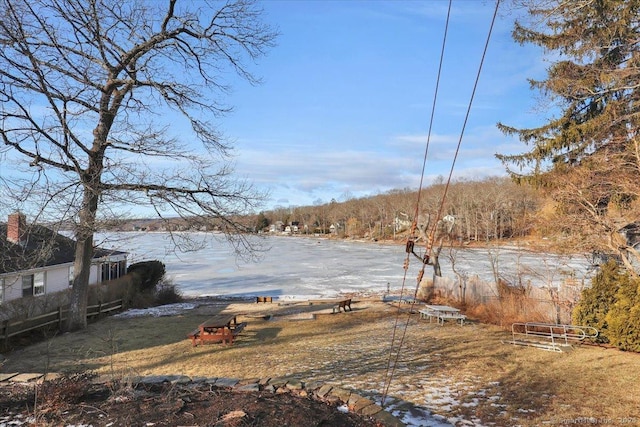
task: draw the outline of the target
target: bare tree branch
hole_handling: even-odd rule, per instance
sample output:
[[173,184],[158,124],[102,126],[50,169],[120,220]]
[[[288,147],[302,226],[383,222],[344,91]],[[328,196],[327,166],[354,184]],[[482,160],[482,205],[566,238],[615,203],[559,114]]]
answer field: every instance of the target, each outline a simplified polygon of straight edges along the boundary
[[[72,327],[84,326],[86,320],[80,312],[86,308],[86,293],[94,232],[101,214],[112,211],[109,203],[116,200],[123,205],[128,200],[152,209],[160,216],[171,214],[217,220],[230,237],[245,228],[234,217],[258,207],[263,196],[249,184],[233,177],[229,154],[232,147],[209,121],[231,110],[220,101],[230,86],[221,76],[230,69],[253,84],[259,82],[248,66],[273,46],[277,33],[261,21],[261,11],[253,0],[234,0],[220,4],[216,2],[142,1],[113,2],[104,0],[0,0],[0,45],[0,98],[2,102],[0,135],[5,149],[23,157],[36,172],[32,188],[38,188],[43,217],[68,216],[77,224],[75,232],[77,242]],[[180,116],[191,129],[179,139],[169,133],[176,132],[174,116]],[[74,209],[58,211],[62,200],[74,203]],[[251,249],[249,243],[233,239],[240,249]],[[23,197],[34,197],[31,189]]]

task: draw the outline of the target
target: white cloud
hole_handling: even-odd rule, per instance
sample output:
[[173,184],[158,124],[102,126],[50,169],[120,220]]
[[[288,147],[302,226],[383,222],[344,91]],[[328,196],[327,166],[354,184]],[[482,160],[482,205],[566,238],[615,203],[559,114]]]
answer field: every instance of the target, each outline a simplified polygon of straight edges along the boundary
[[[351,2],[272,1],[263,3],[270,22],[282,30],[278,45],[255,68],[256,74],[264,79],[264,85],[254,86],[242,81],[231,82],[234,90],[224,102],[235,107],[234,113],[220,119],[220,127],[235,143],[235,174],[253,182],[258,189],[271,189],[272,205],[310,205],[337,199],[346,192],[358,197],[395,189],[416,188],[420,182],[447,7],[446,2],[430,1]],[[537,49],[516,45],[510,37],[512,16],[501,16],[495,27],[454,171],[454,177],[478,178],[505,173],[494,153],[515,153],[525,149],[516,138],[503,136],[495,127],[496,122],[517,126],[527,126],[539,120],[545,110],[531,111],[534,103],[526,78],[543,76],[546,65]],[[425,185],[440,176],[449,174],[493,11],[493,2],[461,2],[453,7],[425,173]],[[168,133],[188,140],[188,125],[172,116]],[[161,159],[147,162],[148,167],[166,166]]]

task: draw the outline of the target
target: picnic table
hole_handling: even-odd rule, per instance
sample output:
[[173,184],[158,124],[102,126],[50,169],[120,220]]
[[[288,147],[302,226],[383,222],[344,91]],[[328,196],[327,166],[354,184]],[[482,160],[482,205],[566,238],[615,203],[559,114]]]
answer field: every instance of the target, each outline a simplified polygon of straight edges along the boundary
[[246,322],[238,323],[236,315],[230,314],[220,314],[212,317],[203,322],[194,330],[187,335],[192,341],[193,346],[197,346],[198,342],[202,343],[209,342],[221,342],[224,344],[233,344],[234,338],[246,327]]
[[435,318],[439,324],[444,324],[445,320],[450,319],[459,320],[461,325],[463,325],[466,318],[466,316],[460,313],[459,309],[453,307],[441,305],[426,305],[425,308],[419,311],[421,318],[429,318],[430,323],[433,318]]

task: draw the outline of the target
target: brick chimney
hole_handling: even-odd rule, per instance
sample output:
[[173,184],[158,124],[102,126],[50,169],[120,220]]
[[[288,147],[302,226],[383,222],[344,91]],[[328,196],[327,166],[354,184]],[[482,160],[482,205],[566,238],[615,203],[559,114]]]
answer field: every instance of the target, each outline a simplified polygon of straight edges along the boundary
[[7,240],[12,243],[17,244],[23,240],[26,229],[26,217],[23,213],[17,212],[8,216],[7,229]]

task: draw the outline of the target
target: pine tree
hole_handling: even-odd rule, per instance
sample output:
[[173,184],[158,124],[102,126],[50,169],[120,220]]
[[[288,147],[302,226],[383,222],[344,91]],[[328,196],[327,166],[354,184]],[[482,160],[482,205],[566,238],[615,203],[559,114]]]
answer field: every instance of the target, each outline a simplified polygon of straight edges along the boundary
[[616,294],[621,286],[626,286],[629,281],[629,276],[620,271],[618,265],[614,262],[608,262],[602,266],[597,275],[593,278],[591,287],[585,288],[582,292],[581,299],[574,308],[572,314],[573,324],[594,327],[600,332],[596,340],[598,342],[605,343],[609,342],[607,316],[616,302]]
[[514,155],[497,155],[517,182],[530,183],[547,190],[556,203],[558,218],[557,229],[574,238],[582,249],[616,252],[629,270],[633,271],[632,258],[640,259],[640,255],[619,232],[622,228],[640,220],[640,52],[640,0],[597,0],[589,1],[556,0],[548,2],[533,2],[529,9],[530,23],[526,26],[516,21],[513,36],[520,44],[531,43],[541,47],[548,54],[558,59],[548,68],[545,80],[530,80],[531,88],[539,91],[549,100],[555,115],[537,128],[520,129],[500,123],[498,127],[506,134],[516,136],[529,147],[526,152]]
[[611,344],[622,350],[629,351],[640,352],[640,278],[630,279],[620,281],[615,298],[615,302],[610,308],[605,318],[608,327],[607,334],[607,338]]

